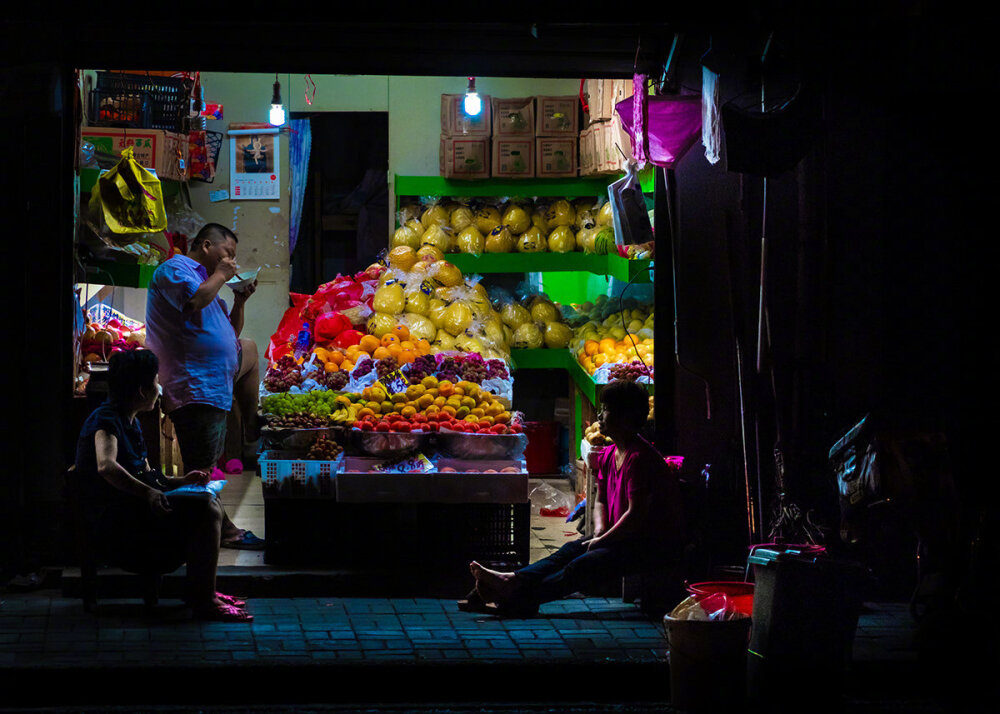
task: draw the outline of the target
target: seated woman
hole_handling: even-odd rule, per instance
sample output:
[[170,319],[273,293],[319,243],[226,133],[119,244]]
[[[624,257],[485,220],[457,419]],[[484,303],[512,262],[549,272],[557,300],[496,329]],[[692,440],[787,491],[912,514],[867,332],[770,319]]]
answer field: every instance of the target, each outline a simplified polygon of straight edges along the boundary
[[115,352],[109,361],[109,398],[85,420],[77,445],[75,466],[87,506],[93,506],[99,542],[114,564],[134,572],[168,573],[187,563],[187,598],[196,618],[240,622],[253,621],[243,601],[216,591],[216,576],[223,511],[217,498],[170,497],[170,491],[186,484],[208,484],[209,474],[195,470],[182,477],[169,477],[150,469],[137,413],[152,410],[158,396],[158,359],[151,350]]
[[458,607],[468,611],[490,611],[521,616],[537,614],[539,604],[565,597],[575,592],[593,592],[628,574],[655,569],[667,570],[680,568],[683,546],[683,523],[679,483],[662,455],[640,435],[648,414],[648,391],[635,382],[622,381],[609,384],[602,393],[601,431],[614,441],[614,446],[606,449],[600,458],[597,474],[597,497],[593,512],[595,535],[570,542],[546,558],[511,573],[490,570],[474,561],[469,566],[476,583],[475,589]]

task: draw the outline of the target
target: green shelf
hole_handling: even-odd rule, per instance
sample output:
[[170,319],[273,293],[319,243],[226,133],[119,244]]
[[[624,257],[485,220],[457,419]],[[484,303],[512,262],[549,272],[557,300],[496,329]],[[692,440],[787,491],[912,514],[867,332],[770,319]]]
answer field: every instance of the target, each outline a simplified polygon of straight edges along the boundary
[[606,274],[619,280],[627,282],[631,280],[636,283],[651,283],[651,270],[653,261],[648,259],[636,259],[632,260],[615,255],[607,255]]
[[438,176],[411,176],[395,175],[394,180],[394,191],[396,196],[451,196],[474,197],[513,196],[554,196],[571,198],[590,196],[606,196],[608,183],[614,178],[606,176],[563,179],[535,179],[513,180],[503,179],[457,180],[449,179]]
[[121,263],[120,262],[91,260],[87,262],[77,276],[78,282],[85,283],[106,285],[118,287],[147,288],[154,272],[158,266],[153,265]]
[[554,349],[540,348],[538,349],[515,349],[511,350],[512,365],[514,369],[567,369],[571,354],[565,349]]
[[566,253],[490,253],[477,254],[460,253],[448,254],[445,258],[465,273],[514,273],[572,271],[605,274],[607,269],[607,256],[596,255],[573,251]]

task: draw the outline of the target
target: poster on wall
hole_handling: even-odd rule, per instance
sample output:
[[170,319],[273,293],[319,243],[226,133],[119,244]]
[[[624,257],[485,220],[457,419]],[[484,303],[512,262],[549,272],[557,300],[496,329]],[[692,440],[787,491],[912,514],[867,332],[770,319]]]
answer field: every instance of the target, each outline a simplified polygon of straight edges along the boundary
[[276,128],[259,128],[239,129],[231,128],[229,132],[230,138],[230,200],[279,199],[280,170],[279,137]]

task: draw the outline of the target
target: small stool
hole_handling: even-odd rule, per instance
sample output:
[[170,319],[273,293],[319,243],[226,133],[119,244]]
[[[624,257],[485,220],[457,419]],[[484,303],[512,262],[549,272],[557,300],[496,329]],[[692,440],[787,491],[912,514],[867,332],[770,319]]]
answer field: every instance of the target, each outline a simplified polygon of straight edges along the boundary
[[[92,612],[96,607],[98,596],[98,571],[99,567],[96,544],[95,524],[92,513],[88,510],[74,465],[66,473],[66,488],[77,556],[79,561],[81,585],[80,594],[85,612]],[[140,580],[140,591],[147,612],[158,604],[163,572],[134,572]]]

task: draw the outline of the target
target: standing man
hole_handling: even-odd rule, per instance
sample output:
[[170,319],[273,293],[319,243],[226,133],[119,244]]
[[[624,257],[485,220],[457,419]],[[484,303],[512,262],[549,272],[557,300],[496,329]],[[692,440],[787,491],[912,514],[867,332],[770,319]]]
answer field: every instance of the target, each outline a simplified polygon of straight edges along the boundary
[[[176,255],[159,266],[151,279],[148,292],[146,317],[147,347],[159,356],[164,408],[174,427],[186,471],[201,470],[211,473],[224,450],[227,416],[233,405],[234,387],[243,411],[245,428],[249,422],[252,436],[256,439],[257,346],[253,341],[239,338],[243,326],[245,302],[256,289],[256,281],[243,291],[234,293],[232,311],[218,294],[223,285],[237,274],[236,252],[238,239],[232,231],[219,224],[208,223],[198,232],[187,256]],[[225,514],[222,526],[222,547],[262,549],[265,542],[248,530],[238,529]]]

